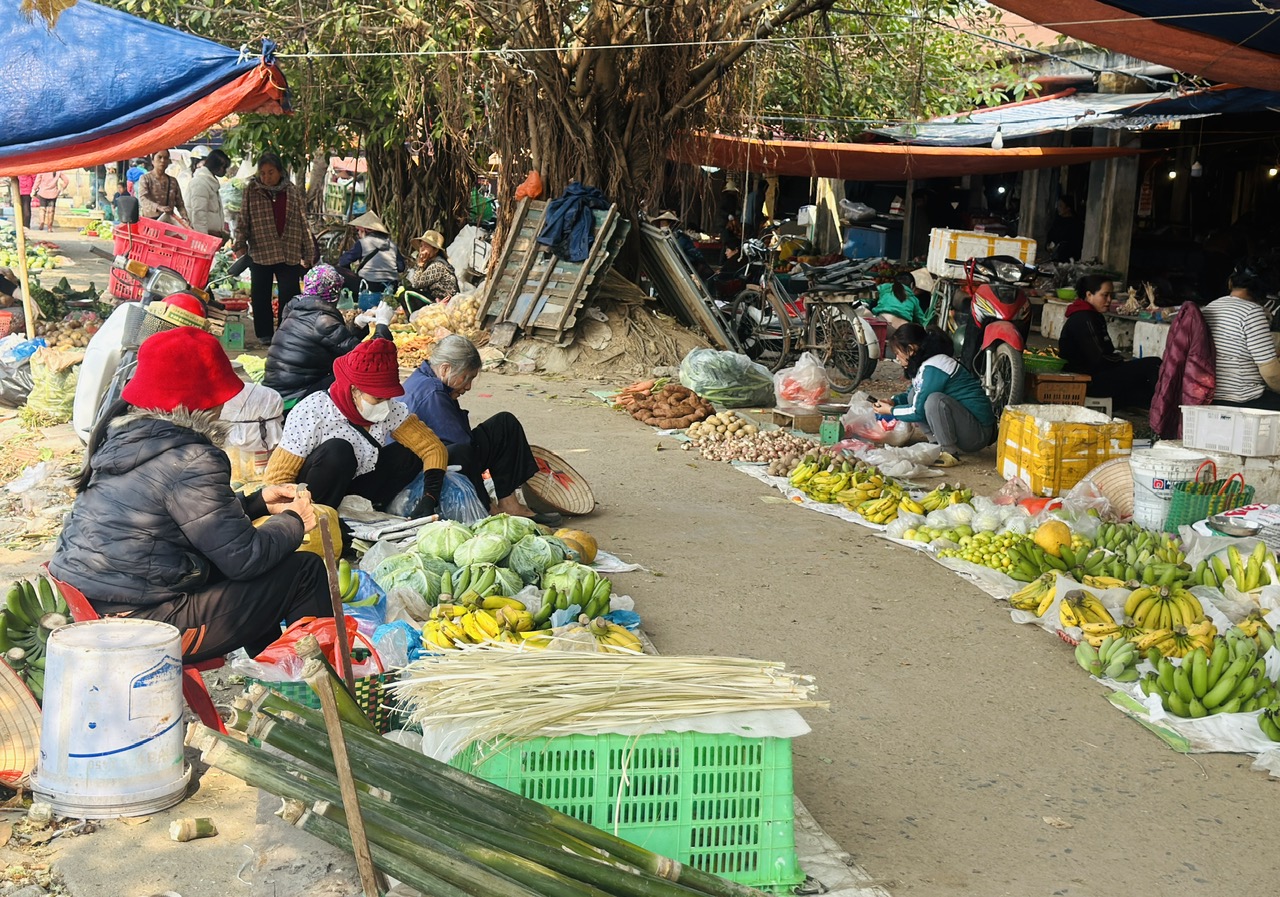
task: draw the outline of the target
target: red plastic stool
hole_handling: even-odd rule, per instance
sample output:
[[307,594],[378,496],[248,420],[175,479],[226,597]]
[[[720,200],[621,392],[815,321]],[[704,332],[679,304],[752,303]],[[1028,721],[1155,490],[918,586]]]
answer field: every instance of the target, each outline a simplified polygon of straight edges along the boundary
[[[228,734],[224,723],[200,673],[224,667],[224,658],[213,658],[195,663],[184,663],[182,672],[183,678],[182,688],[185,701],[192,711],[199,717],[203,724],[223,734]],[[47,563],[41,566],[44,573],[56,586],[68,606],[75,621],[80,622],[101,619],[99,615],[84,595],[72,585],[59,580],[51,574]]]

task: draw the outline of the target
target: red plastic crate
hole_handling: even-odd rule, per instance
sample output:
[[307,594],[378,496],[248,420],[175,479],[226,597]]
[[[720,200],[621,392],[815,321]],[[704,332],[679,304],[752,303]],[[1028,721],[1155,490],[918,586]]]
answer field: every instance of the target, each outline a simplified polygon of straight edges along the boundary
[[[222,244],[221,237],[201,233],[176,225],[162,223],[152,219],[142,218],[135,224],[117,226],[114,230],[114,251],[117,256],[126,255],[131,260],[140,261],[150,266],[163,266],[173,269],[183,276],[193,287],[206,287],[214,256]],[[120,300],[136,300],[141,298],[141,285],[136,279],[114,268],[111,274],[111,292]]]

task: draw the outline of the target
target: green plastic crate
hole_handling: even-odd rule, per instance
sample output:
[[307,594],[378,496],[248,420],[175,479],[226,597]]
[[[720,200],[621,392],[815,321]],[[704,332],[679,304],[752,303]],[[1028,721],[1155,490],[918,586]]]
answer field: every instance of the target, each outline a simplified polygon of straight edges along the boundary
[[[391,695],[386,686],[396,681],[397,673],[384,673],[355,679],[355,696],[361,708],[383,735],[389,731],[394,707],[383,700],[391,701]],[[320,710],[320,700],[306,681],[268,681],[246,677],[245,682],[246,692],[255,684],[260,684],[294,702],[315,710]]]
[[452,765],[677,861],[744,885],[788,892],[804,880],[795,851],[791,740],[674,732],[638,736],[612,734],[563,736],[489,745],[471,745],[451,760]]

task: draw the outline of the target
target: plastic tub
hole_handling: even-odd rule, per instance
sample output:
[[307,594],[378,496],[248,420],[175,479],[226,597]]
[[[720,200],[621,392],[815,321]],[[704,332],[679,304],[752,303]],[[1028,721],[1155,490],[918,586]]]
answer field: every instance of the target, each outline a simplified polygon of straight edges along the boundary
[[82,818],[108,818],[154,814],[183,800],[192,771],[184,762],[182,663],[179,631],[171,625],[155,621],[113,618],[75,623],[54,631],[48,642],[39,765],[31,780],[33,792],[51,804],[57,814]]
[[1174,484],[1193,480],[1197,469],[1208,457],[1202,453],[1172,446],[1157,445],[1151,449],[1133,451],[1130,458],[1134,489],[1133,521],[1151,530],[1162,531],[1168,515]]

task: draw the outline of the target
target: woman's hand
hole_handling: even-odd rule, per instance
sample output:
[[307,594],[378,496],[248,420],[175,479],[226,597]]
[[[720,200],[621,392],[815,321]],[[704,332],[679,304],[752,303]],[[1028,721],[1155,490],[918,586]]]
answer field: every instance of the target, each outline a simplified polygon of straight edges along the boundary
[[282,508],[282,510],[295,511],[303,521],[305,534],[311,532],[318,526],[318,520],[311,501],[309,491],[296,497]]
[[891,403],[884,401],[878,401],[873,404],[873,408],[877,414],[883,414],[885,415],[892,414],[893,408]]
[[269,514],[276,515],[285,510],[296,497],[297,489],[296,483],[267,485],[263,487],[261,494]]

